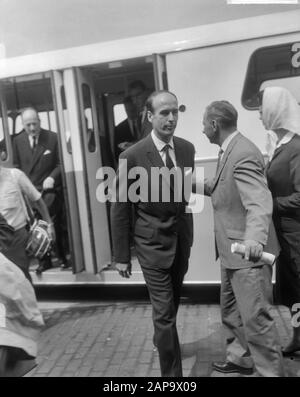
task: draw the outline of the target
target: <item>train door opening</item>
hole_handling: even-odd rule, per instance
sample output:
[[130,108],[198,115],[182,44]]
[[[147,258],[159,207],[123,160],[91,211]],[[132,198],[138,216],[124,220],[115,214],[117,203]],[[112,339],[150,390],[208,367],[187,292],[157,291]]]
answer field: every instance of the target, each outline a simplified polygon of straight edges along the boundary
[[[20,111],[28,107],[32,107],[37,110],[41,124],[41,129],[48,130],[57,133],[62,182],[58,187],[60,192],[56,191],[57,196],[59,193],[59,198],[61,209],[58,216],[54,214],[58,219],[60,231],[57,243],[60,244],[57,255],[52,257],[52,268],[44,272],[37,278],[34,271],[38,265],[37,261],[32,261],[31,270],[34,282],[48,282],[58,271],[61,281],[73,273],[77,273],[83,270],[83,264],[81,243],[81,239],[78,233],[78,228],[74,227],[78,219],[78,211],[77,204],[70,200],[74,195],[74,185],[72,189],[72,179],[70,176],[70,168],[66,162],[65,149],[65,140],[61,130],[55,107],[55,102],[52,89],[52,77],[50,73],[43,73],[35,75],[24,76],[6,79],[1,82],[1,104],[2,122],[5,140],[1,139],[1,159],[4,166],[10,167],[14,166],[13,152],[12,148],[15,137],[22,132],[23,128]],[[54,212],[58,207],[54,203]],[[47,149],[42,154],[47,153]]]
[[[110,235],[110,228],[109,215],[110,205],[106,202],[106,218],[103,213],[104,205],[99,212],[99,203],[95,202],[97,186],[100,182],[94,177],[98,166],[107,166],[117,169],[119,151],[117,151],[116,132],[119,126],[129,120],[130,116],[126,107],[126,100],[131,100],[129,87],[132,82],[142,82],[146,92],[145,98],[156,89],[167,88],[166,77],[163,57],[158,55],[106,63],[77,69],[77,78],[81,101],[80,110],[83,128],[85,166],[87,173],[91,218],[93,222],[93,232],[96,257],[96,266],[101,276],[102,281],[107,283],[122,282],[128,283],[128,279],[123,281],[110,265],[102,267],[105,262],[103,258],[107,255],[107,249],[103,256],[98,242]],[[129,282],[143,282],[140,267],[135,257],[134,248],[133,249],[133,275]],[[89,149],[89,130],[93,130],[93,150]],[[105,245],[111,250],[110,239]],[[113,254],[110,250],[111,259],[113,259]],[[123,139],[127,141],[128,136]]]

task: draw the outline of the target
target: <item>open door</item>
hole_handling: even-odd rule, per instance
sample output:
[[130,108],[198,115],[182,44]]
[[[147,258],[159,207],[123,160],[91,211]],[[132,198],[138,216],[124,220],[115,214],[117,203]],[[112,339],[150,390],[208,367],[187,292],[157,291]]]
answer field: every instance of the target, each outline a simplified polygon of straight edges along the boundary
[[2,88],[2,84],[0,81],[0,157],[2,166],[9,167],[13,167],[13,160],[12,151],[11,138],[9,132],[9,127],[8,123],[7,114],[6,98],[4,92],[6,91]]
[[127,118],[123,102],[124,100],[124,94],[116,93],[112,93],[114,94],[109,94],[105,96],[106,105],[108,116],[108,126],[109,132],[111,139],[110,143],[111,145],[111,150],[113,154],[114,166],[116,169],[118,165],[118,159],[115,154],[115,127],[121,122]]
[[83,248],[81,235],[77,195],[76,192],[75,173],[72,154],[72,147],[69,112],[67,104],[63,79],[63,72],[55,71],[53,73],[53,87],[58,125],[60,133],[58,137],[61,150],[63,167],[64,172],[62,173],[63,179],[65,201],[67,212],[68,228],[71,257],[73,266],[73,272],[78,273],[84,270]]
[[88,200],[89,208],[89,221],[91,233],[92,247],[94,255],[94,261],[95,271],[98,272],[104,267],[111,262],[111,247],[109,235],[109,225],[107,203],[99,202],[97,198],[97,188],[100,182],[96,178],[98,169],[104,165],[101,150],[101,142],[100,138],[101,134],[99,127],[95,94],[92,79],[88,72],[77,68],[76,73],[78,92],[82,137],[82,147],[85,175],[87,183]]
[[164,90],[162,89],[168,90],[168,85],[166,69],[165,55],[155,54],[153,56],[153,66],[155,85],[155,89],[158,90]]

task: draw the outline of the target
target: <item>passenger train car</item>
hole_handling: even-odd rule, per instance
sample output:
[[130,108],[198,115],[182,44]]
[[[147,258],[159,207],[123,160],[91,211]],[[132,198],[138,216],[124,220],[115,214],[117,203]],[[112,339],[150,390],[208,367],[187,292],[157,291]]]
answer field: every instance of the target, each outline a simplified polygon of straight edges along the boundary
[[[27,106],[35,106],[39,112],[43,127],[58,133],[59,142],[72,262],[72,268],[64,271],[54,268],[45,272],[38,278],[33,274],[35,284],[49,285],[88,284],[144,284],[143,277],[138,263],[133,254],[133,273],[131,279],[123,279],[111,268],[112,258],[109,217],[109,204],[97,201],[97,190],[101,181],[98,171],[101,166],[116,167],[117,160],[114,156],[114,127],[125,117],[122,102],[130,82],[139,79],[144,81],[149,90],[167,88],[175,93],[182,105],[176,134],[191,141],[196,147],[196,166],[204,168],[205,175],[213,175],[216,165],[218,148],[211,145],[202,132],[202,115],[207,104],[216,99],[227,99],[237,107],[239,114],[239,130],[256,143],[261,150],[265,153],[266,135],[258,116],[256,97],[257,92],[266,85],[283,85],[289,88],[300,102],[300,10],[240,19],[137,37],[0,60],[0,94],[1,106],[0,135],[2,164],[12,167],[12,139],[22,129],[19,110]],[[189,269],[184,284],[209,285],[218,284],[220,279],[219,266],[215,259],[212,209],[210,200],[205,198],[203,210],[194,216],[194,238]],[[89,145],[92,134],[94,145]]]

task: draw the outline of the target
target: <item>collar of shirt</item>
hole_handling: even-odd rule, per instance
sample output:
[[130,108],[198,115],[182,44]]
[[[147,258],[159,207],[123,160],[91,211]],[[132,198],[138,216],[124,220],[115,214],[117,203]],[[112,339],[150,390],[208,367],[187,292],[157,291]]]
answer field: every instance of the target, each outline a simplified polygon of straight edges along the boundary
[[223,157],[224,153],[232,140],[238,133],[237,129],[236,131],[229,135],[224,141],[221,147],[221,148],[223,151],[221,158]]
[[38,142],[40,133],[36,134],[29,134],[29,139],[31,147],[33,146],[33,138],[35,135],[36,139],[36,145]]
[[[153,130],[151,132],[151,136],[155,146],[157,149],[164,163],[166,162],[166,152],[163,150],[165,146],[167,143],[158,138],[155,134]],[[169,150],[169,153],[175,167],[177,166],[175,154],[174,144],[173,137],[172,137],[168,144],[170,146],[171,150]]]
[[292,139],[295,134],[294,132],[290,131],[288,131],[283,137],[276,145],[276,146],[275,150],[281,146],[288,143]]
[[[161,152],[167,143],[158,138],[155,134],[153,130],[151,132],[151,136],[154,143],[158,151]],[[174,146],[173,137],[172,137],[168,144],[170,144],[169,145],[174,152]]]

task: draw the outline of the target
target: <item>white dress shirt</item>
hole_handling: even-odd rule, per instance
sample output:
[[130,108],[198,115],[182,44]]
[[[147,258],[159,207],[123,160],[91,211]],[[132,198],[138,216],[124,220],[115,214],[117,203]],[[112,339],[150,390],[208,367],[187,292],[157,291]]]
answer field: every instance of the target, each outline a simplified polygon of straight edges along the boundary
[[[153,130],[151,132],[151,136],[154,143],[165,165],[166,165],[166,152],[164,149],[167,143],[158,138],[155,134]],[[176,168],[177,166],[175,152],[173,138],[173,136],[168,144],[170,146],[169,151],[170,156],[173,163]]]
[[28,135],[29,139],[29,142],[32,149],[33,147],[33,138],[35,135],[36,139],[36,145],[38,144],[39,136],[39,134],[33,135],[34,134],[30,134]]

